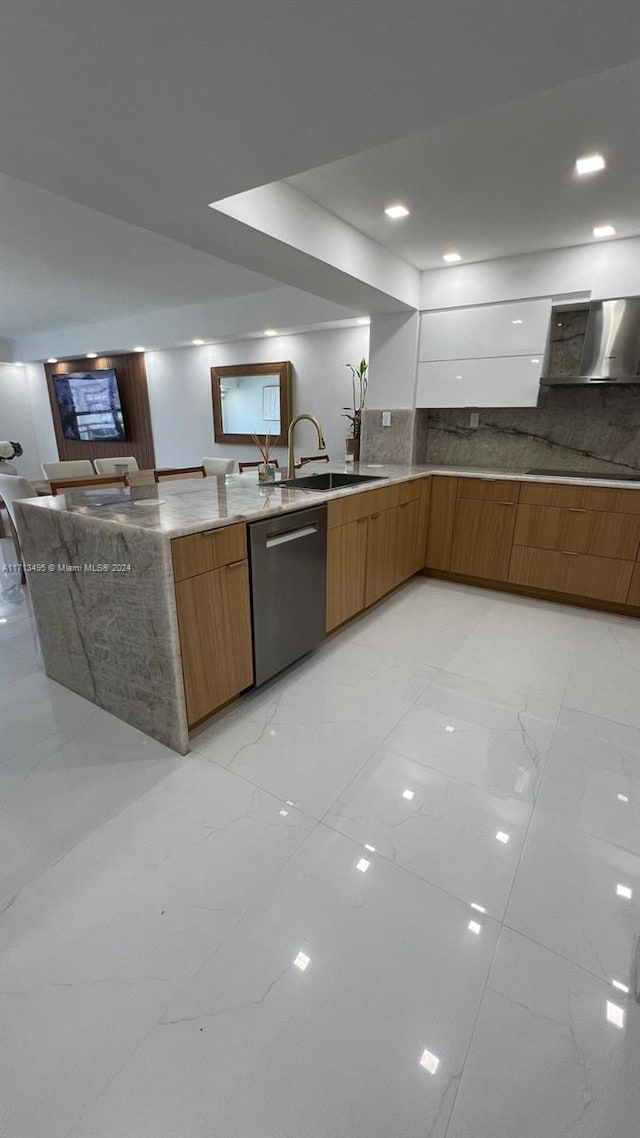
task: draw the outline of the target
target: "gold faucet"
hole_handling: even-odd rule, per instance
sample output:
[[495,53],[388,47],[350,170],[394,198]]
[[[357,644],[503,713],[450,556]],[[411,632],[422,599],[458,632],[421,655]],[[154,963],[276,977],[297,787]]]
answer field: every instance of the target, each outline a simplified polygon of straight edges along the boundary
[[324,450],[326,446],[321,426],[318,420],[314,416],[304,413],[298,415],[291,421],[288,432],[288,470],[287,477],[290,479],[295,477],[294,430],[295,426],[302,420],[308,420],[315,426],[318,438],[318,450]]

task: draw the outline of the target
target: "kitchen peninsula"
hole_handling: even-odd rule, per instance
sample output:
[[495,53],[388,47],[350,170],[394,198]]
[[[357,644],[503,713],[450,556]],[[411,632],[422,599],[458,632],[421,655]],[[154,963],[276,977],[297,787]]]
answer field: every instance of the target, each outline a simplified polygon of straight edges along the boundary
[[[328,634],[418,572],[636,614],[640,613],[640,495],[637,484],[601,479],[531,476],[503,471],[437,469],[429,466],[362,466],[359,473],[380,480],[326,492],[253,482],[247,475],[165,482],[159,485],[85,490],[17,503],[18,527],[47,675],[182,753],[189,749],[189,730],[253,684],[253,659],[246,524],[327,503],[326,630]],[[345,472],[346,467],[332,463],[323,471]]]

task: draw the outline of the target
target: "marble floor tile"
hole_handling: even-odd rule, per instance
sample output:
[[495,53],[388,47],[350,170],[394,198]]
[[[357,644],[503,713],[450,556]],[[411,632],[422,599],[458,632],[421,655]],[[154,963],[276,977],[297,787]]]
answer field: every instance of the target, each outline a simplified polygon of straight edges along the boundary
[[574,654],[565,650],[551,651],[544,645],[520,636],[515,625],[513,630],[494,629],[488,620],[479,624],[471,633],[461,648],[453,654],[445,666],[445,670],[496,686],[513,690],[536,698],[562,702],[562,697],[571,671]]
[[380,854],[467,903],[478,903],[498,920],[502,917],[513,881],[532,808],[525,803],[491,794],[396,754],[385,745],[365,766],[325,816],[325,823],[363,844],[372,844]]
[[505,917],[507,925],[600,977],[630,985],[634,945],[640,932],[640,857],[583,833],[561,817],[546,813],[538,808],[533,819]]
[[636,1138],[640,1114],[640,1008],[615,989],[511,931],[503,931],[481,1008],[446,1138]]
[[325,1135],[334,1138],[443,1137],[497,939],[498,927],[485,917],[477,934],[469,929],[470,909],[372,854],[365,872],[358,868],[364,848],[319,826],[280,876],[182,994],[173,1001],[150,1036],[72,1131],[73,1138],[209,1138],[214,1132],[229,1138],[255,1138],[259,1135]]
[[[20,893],[3,916],[0,967],[4,1005],[2,1050],[9,1060],[2,1079],[11,1106],[12,1136],[53,1138],[52,1116],[64,1135],[83,1109],[103,1088],[126,1057],[143,1039],[174,995],[196,974],[265,886],[271,883],[315,824],[278,801],[204,759],[183,760],[174,773],[80,843],[70,853]],[[48,1048],[57,1052],[46,1061]]]
[[625,620],[600,626],[600,634],[593,643],[590,651],[576,655],[564,696],[564,703],[571,708],[640,728],[640,623],[629,617]]
[[387,738],[386,745],[399,754],[496,794],[527,802],[533,801],[559,712],[559,705],[442,671],[431,683]]
[[564,707],[561,712],[543,779],[538,801],[543,810],[560,815],[590,834],[640,855],[640,730]]

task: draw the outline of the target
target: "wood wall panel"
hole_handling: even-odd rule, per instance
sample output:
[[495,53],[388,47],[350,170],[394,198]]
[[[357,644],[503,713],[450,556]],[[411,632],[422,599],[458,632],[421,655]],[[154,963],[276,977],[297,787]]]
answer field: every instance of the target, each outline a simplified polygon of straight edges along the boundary
[[[91,459],[103,457],[134,456],[142,470],[155,467],[155,461],[144,352],[108,356],[100,356],[95,359],[82,358],[61,360],[54,364],[44,364],[60,460]],[[127,439],[123,442],[109,441],[96,441],[86,442],[64,438],[53,386],[53,375],[71,372],[108,369],[112,368],[116,371]]]

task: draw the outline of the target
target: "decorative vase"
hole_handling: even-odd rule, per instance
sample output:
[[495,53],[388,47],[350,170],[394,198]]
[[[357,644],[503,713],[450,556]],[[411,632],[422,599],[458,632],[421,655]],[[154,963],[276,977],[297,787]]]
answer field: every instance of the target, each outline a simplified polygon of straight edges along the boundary
[[360,455],[360,438],[350,437],[346,439],[346,456],[348,461],[358,462]]
[[261,465],[258,469],[258,481],[262,483],[275,481],[276,466],[272,463],[267,463]]

